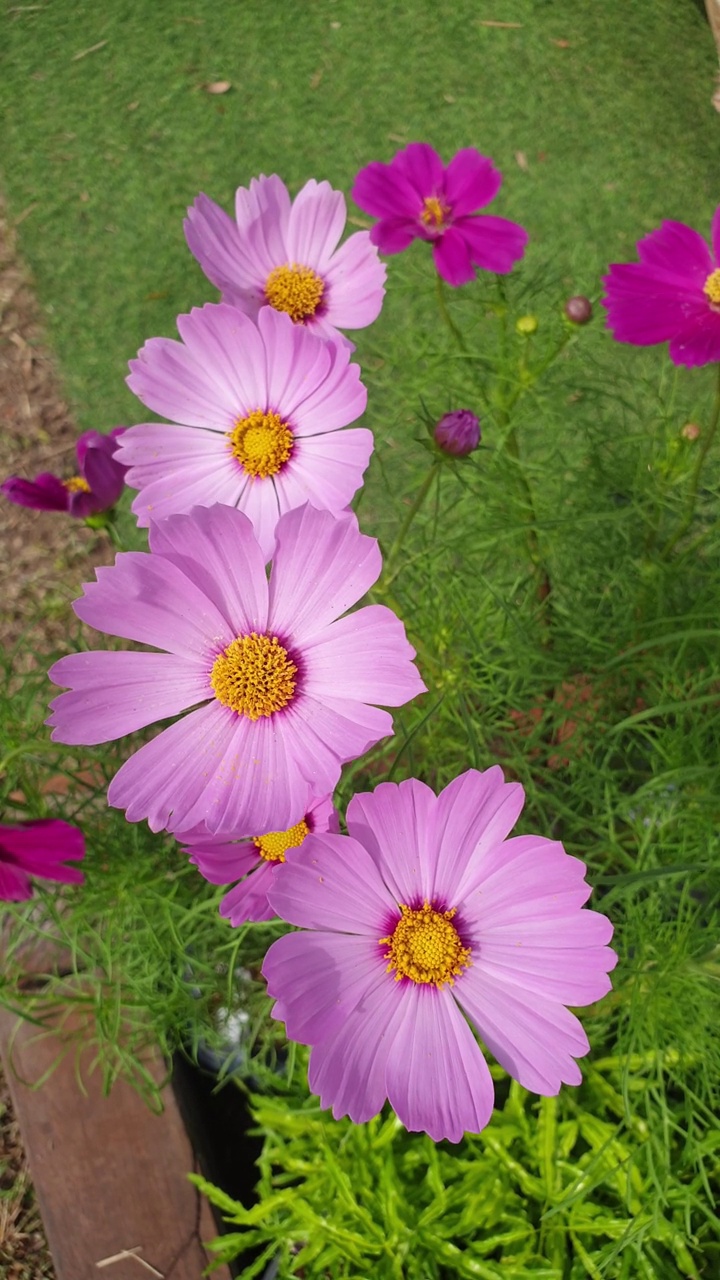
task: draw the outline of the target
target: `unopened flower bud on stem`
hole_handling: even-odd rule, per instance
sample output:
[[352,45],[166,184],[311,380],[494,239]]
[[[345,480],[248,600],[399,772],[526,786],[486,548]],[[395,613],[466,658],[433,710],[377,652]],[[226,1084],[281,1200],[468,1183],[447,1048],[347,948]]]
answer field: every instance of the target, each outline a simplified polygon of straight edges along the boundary
[[456,457],[465,456],[477,449],[481,436],[479,421],[476,415],[466,409],[451,411],[439,420],[434,429],[434,439],[439,448],[445,453]]

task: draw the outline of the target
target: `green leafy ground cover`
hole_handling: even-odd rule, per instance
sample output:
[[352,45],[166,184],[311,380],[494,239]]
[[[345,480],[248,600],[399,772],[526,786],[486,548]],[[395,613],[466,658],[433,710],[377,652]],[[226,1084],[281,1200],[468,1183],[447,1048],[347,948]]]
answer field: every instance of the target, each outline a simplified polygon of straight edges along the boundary
[[[716,454],[696,471],[713,399],[713,373],[674,371],[664,352],[619,349],[597,321],[572,339],[540,380],[525,379],[565,337],[559,304],[569,292],[595,293],[606,262],[631,257],[636,238],[671,216],[706,230],[717,200],[716,119],[708,105],[716,59],[699,6],[666,2],[396,4],[86,5],[64,2],[6,14],[3,179],[49,319],[49,331],[82,426],[107,426],[143,416],[122,383],[127,360],[149,335],[173,333],[175,313],[214,296],[183,246],[181,215],[200,188],[228,207],[235,186],[261,171],[279,171],[295,190],[311,175],[347,189],[358,167],[422,137],[445,154],[471,144],[492,155],[507,176],[496,209],[529,227],[529,255],[501,299],[491,279],[451,297],[453,316],[472,342],[460,353],[439,319],[432,272],[420,245],[393,262],[383,316],[358,342],[377,447],[358,515],[388,550],[427,467],[420,397],[433,415],[465,402],[482,410],[485,448],[467,465],[442,471],[376,594],[403,615],[430,693],[396,715],[397,736],[345,771],[339,799],[384,779],[420,776],[437,788],[466,768],[499,761],[529,795],[520,829],[554,836],[587,862],[597,906],[613,917],[620,960],[611,997],[582,1015],[593,1049],[583,1086],[542,1102],[498,1076],[499,1108],[487,1132],[454,1148],[401,1132],[388,1117],[361,1129],[323,1117],[304,1091],[303,1058],[280,1080],[269,1071],[283,1053],[256,971],[274,928],[231,931],[217,916],[218,897],[167,841],[108,812],[87,779],[88,759],[108,778],[127,753],[127,744],[86,753],[51,745],[41,724],[48,691],[42,673],[17,680],[9,653],[0,698],[4,737],[1,799],[37,817],[51,808],[85,828],[89,849],[83,893],[42,898],[50,917],[20,907],[1,998],[42,1021],[58,1005],[81,1007],[108,1086],[121,1071],[154,1096],[142,1069],[143,1046],[218,1037],[217,1009],[248,1011],[257,1121],[267,1136],[257,1210],[226,1208],[241,1229],[234,1246],[281,1247],[281,1274],[399,1277],[541,1277],[552,1280],[714,1277],[720,1265],[717,1011],[719,600]],[[34,993],[21,989],[22,941],[41,928],[69,944],[75,972]],[[513,317],[532,310],[541,323],[530,343],[514,332]],[[66,795],[49,799],[42,788],[48,773],[70,780]],[[681,435],[688,419],[701,424],[700,444]],[[69,623],[68,649],[90,641]],[[215,96],[202,87],[224,79],[233,87]]]

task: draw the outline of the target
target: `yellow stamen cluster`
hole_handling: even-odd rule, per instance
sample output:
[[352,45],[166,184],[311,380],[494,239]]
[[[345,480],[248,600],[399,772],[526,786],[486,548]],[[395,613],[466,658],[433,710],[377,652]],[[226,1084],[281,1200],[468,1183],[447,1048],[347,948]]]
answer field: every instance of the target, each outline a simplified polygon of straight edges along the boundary
[[63,486],[71,493],[90,493],[91,489],[89,483],[82,477],[78,475],[63,481]]
[[253,720],[269,716],[285,707],[291,700],[295,691],[297,668],[277,637],[254,633],[237,638],[215,659],[210,676],[210,682],[217,699],[237,713]]
[[715,306],[720,306],[720,269],[715,269],[707,278],[704,285],[704,291],[711,304]]
[[424,201],[422,210],[420,216],[421,221],[429,228],[433,230],[438,230],[444,228],[451,210],[436,197],[427,197]]
[[291,455],[293,446],[293,433],[277,413],[263,411],[259,409],[238,421],[232,432],[228,433],[232,453],[250,476],[264,478],[276,474]]
[[263,859],[274,862],[284,862],[286,849],[300,847],[310,830],[308,823],[304,820],[285,831],[272,832],[260,837],[255,837],[253,841]]
[[265,284],[265,295],[267,303],[275,309],[289,314],[294,323],[304,323],[306,319],[313,316],[321,302],[324,291],[324,282],[320,276],[310,268],[294,263],[274,268],[270,273]]
[[387,971],[395,970],[395,982],[406,977],[419,984],[433,984],[440,988],[446,983],[453,984],[454,980],[471,962],[471,949],[463,945],[458,932],[452,921],[457,909],[441,912],[437,911],[426,901],[420,909],[412,909],[404,905],[400,905],[401,917],[392,934],[378,940],[382,944],[387,944],[389,948],[383,958],[389,961]]

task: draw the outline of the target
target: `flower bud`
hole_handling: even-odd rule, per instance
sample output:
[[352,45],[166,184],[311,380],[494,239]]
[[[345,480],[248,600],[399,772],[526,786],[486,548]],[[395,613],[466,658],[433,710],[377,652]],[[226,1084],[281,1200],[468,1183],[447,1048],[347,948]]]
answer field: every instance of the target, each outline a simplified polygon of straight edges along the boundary
[[479,421],[476,415],[466,408],[445,414],[437,423],[434,430],[434,438],[436,443],[443,452],[456,457],[468,455],[478,447],[481,436]]
[[538,322],[537,317],[531,314],[527,314],[518,318],[515,325],[516,332],[522,336],[528,337],[534,334],[538,328]]
[[568,320],[577,325],[583,325],[589,322],[592,318],[593,311],[590,300],[586,296],[578,295],[568,299],[564,307],[564,313]]
[[688,422],[681,428],[681,434],[684,439],[690,442],[694,442],[698,439],[701,433],[698,425],[692,422]]

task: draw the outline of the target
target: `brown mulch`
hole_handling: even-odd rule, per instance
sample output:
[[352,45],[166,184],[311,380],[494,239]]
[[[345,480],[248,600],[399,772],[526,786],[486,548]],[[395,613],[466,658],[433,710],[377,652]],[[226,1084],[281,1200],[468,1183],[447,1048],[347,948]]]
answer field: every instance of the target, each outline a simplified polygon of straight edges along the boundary
[[32,1188],[18,1124],[15,1118],[5,1080],[0,1072],[0,1274],[4,1280],[53,1280],[54,1270]]

